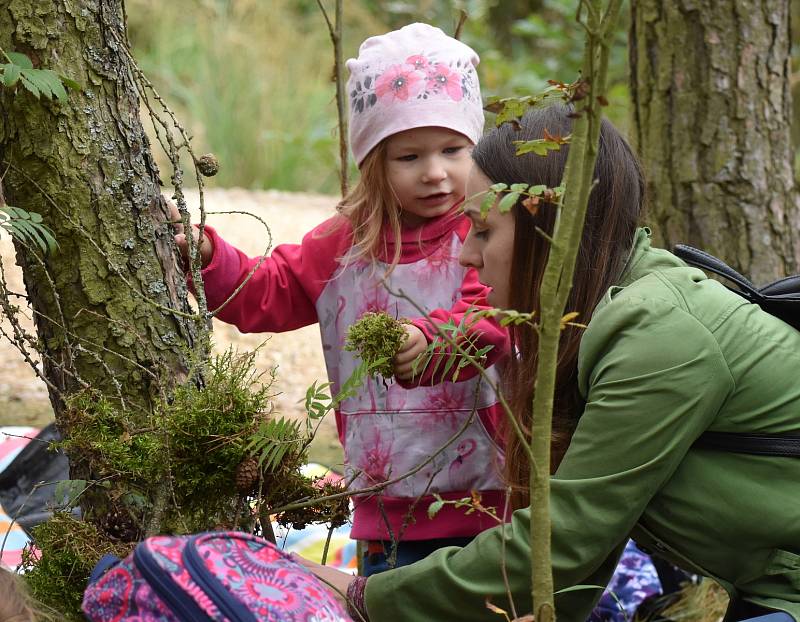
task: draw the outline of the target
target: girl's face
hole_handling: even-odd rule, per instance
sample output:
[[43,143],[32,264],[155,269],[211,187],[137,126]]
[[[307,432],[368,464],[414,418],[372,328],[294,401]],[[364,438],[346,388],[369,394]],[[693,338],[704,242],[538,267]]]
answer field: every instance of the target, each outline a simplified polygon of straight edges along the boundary
[[428,219],[446,214],[458,203],[463,200],[467,176],[472,165],[470,154],[473,145],[467,137],[455,131],[440,127],[420,127],[397,133],[387,139],[386,168],[388,180],[402,207],[401,220],[407,226],[419,226]]
[[497,208],[497,202],[491,209],[485,219],[480,216],[480,205],[484,192],[488,190],[492,182],[477,166],[473,166],[468,176],[466,187],[466,196],[471,199],[465,204],[464,213],[471,221],[471,227],[460,254],[459,260],[462,266],[476,268],[481,283],[491,288],[487,302],[494,307],[507,308],[509,303],[509,288],[515,229],[515,222],[512,212],[501,213]]

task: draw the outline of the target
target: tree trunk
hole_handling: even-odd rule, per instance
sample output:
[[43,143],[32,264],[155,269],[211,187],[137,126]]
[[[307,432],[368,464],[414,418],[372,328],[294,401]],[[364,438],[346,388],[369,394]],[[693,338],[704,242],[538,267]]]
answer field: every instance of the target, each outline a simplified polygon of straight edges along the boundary
[[139,116],[139,100],[125,46],[122,0],[0,0],[0,46],[27,54],[36,67],[50,68],[77,81],[83,89],[69,92],[68,102],[38,100],[25,90],[0,88],[0,160],[7,203],[42,215],[58,241],[59,249],[40,259],[17,244],[17,252],[35,319],[46,376],[52,383],[50,394],[57,420],[64,407],[63,396],[88,386],[120,403],[137,420],[149,413],[166,380],[179,382],[187,377],[195,324],[174,311],[189,312],[185,281],[173,252],[174,244],[161,197],[159,178]]
[[649,220],[657,242],[667,247],[677,243],[689,243],[722,258],[758,284],[792,273],[800,268],[800,204],[794,190],[790,128],[791,118],[789,1],[783,0],[682,0],[674,3],[657,0],[633,0],[630,39],[631,91],[633,103],[632,136],[644,163],[649,187]]

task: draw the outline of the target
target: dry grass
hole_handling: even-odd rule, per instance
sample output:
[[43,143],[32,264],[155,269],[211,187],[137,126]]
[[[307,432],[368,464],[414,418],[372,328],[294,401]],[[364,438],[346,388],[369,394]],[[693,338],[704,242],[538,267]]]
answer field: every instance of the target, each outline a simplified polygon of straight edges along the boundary
[[720,585],[710,579],[705,579],[696,585],[690,585],[684,588],[680,599],[665,609],[662,614],[666,619],[678,622],[719,622],[724,616],[729,600],[726,592]]

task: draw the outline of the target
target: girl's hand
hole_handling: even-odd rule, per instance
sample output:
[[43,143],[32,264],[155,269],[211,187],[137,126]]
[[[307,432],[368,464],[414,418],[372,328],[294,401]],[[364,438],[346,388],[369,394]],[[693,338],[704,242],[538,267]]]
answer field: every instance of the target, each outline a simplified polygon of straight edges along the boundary
[[[183,259],[184,269],[188,269],[189,261],[188,241],[187,241],[180,213],[177,207],[170,201],[166,201],[169,208],[170,220],[172,221],[176,234],[174,238]],[[199,233],[198,229],[193,227],[194,244],[200,244],[200,252],[201,268],[205,268],[211,261],[214,252],[213,243],[208,237],[204,236],[202,242],[199,242]]]
[[293,553],[292,556],[294,560],[307,568],[323,582],[333,589],[332,591],[335,596],[345,607],[347,606],[346,597],[348,588],[355,579],[355,576],[335,569],[328,566],[324,566],[311,561]]
[[[418,356],[425,352],[428,346],[427,340],[423,332],[418,328],[412,324],[406,324],[404,327],[407,336],[393,360],[394,370],[395,377],[401,380],[409,380],[414,376],[413,363]],[[419,374],[422,370],[417,368],[416,372]]]

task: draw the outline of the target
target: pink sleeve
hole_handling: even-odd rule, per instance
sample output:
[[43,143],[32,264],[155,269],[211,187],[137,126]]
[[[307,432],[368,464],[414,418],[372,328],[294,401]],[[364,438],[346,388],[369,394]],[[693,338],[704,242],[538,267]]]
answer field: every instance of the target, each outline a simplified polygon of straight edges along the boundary
[[[217,315],[218,319],[237,326],[241,332],[281,332],[296,329],[318,321],[315,302],[338,265],[338,259],[346,248],[350,238],[350,227],[336,216],[317,227],[305,236],[300,244],[283,244],[278,246],[264,260],[242,288]],[[209,311],[213,311],[223,304],[244,280],[258,262],[260,257],[249,257],[223,240],[212,227],[206,227],[205,231],[215,245],[212,260],[202,272]]]
[[[510,351],[510,342],[507,329],[503,327],[493,318],[485,318],[475,319],[471,317],[475,312],[491,308],[486,299],[488,288],[479,282],[476,270],[468,269],[460,290],[460,298],[451,309],[436,309],[429,314],[430,320],[423,318],[413,319],[412,323],[422,331],[429,343],[442,340],[436,326],[447,324],[461,325],[466,327],[466,332],[474,341],[471,350],[477,351],[487,346],[492,346],[485,356],[484,367],[491,366]],[[405,387],[436,384],[446,380],[452,380],[455,366],[450,369],[447,375],[443,374],[445,366],[443,361],[437,361],[435,356],[421,375],[410,383],[400,382]],[[470,365],[459,369],[457,380],[466,380],[479,374],[474,366]],[[446,358],[453,348],[443,346],[441,357]]]
[[[474,312],[491,308],[486,299],[489,288],[480,283],[475,269],[469,268],[466,273],[460,289],[460,297],[451,309],[437,309],[430,313],[430,321],[424,318],[416,318],[411,322],[422,331],[430,344],[440,338],[436,325],[451,324],[467,326],[467,332],[474,340],[474,350],[479,350],[487,346],[491,346],[483,366],[487,367],[498,361],[510,351],[510,341],[507,329],[503,327],[493,318],[483,318],[476,320],[469,318]],[[438,361],[434,358],[426,367],[422,374],[411,381],[397,381],[406,388],[422,385],[429,386],[452,378],[455,367],[451,369],[446,377],[443,373],[445,366],[444,361]],[[469,365],[459,370],[457,380],[466,380],[479,374],[474,366]],[[470,225],[468,219],[463,218],[456,231],[462,242],[468,233]],[[447,347],[442,350],[442,358],[447,357],[452,348]]]

